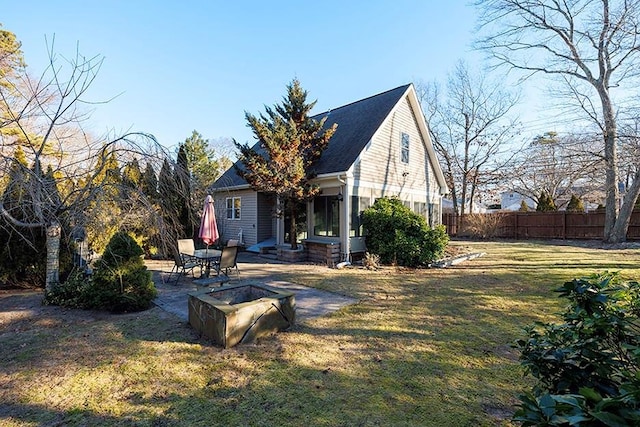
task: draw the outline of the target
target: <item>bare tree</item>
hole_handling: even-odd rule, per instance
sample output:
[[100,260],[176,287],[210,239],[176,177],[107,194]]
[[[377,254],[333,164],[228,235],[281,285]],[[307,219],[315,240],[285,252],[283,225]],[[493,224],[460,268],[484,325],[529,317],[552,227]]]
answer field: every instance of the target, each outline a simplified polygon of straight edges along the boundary
[[[59,257],[62,217],[68,218],[81,225],[89,210],[96,207],[93,202],[105,193],[104,181],[97,179],[104,170],[105,160],[109,155],[119,155],[124,159],[135,153],[151,161],[156,152],[158,158],[162,158],[161,150],[151,135],[132,132],[109,138],[94,139],[84,131],[82,126],[89,113],[81,107],[86,105],[85,95],[98,74],[103,59],[99,57],[86,58],[78,53],[70,60],[60,61],[54,52],[52,43],[49,48],[49,66],[37,80],[22,72],[0,85],[0,109],[7,118],[4,122],[5,130],[11,127],[11,132],[0,132],[1,143],[0,160],[0,178],[5,177],[17,167],[23,167],[22,173],[27,176],[25,189],[30,195],[8,208],[0,198],[0,214],[16,229],[46,229],[46,287],[49,291],[58,283]],[[33,166],[28,169],[14,160],[14,153],[17,146],[22,147],[28,160]],[[5,180],[6,190],[16,183]]]
[[483,75],[472,76],[466,65],[460,61],[454,71],[449,75],[446,93],[442,94],[437,83],[421,85],[418,92],[424,107],[434,147],[440,159],[452,199],[455,214],[470,212],[479,190],[494,184],[501,179],[502,172],[513,157],[511,146],[518,133],[517,122],[508,116],[518,101],[518,97],[503,90],[499,84],[491,82]]
[[593,139],[587,136],[577,135],[560,136],[556,133],[551,131],[538,136],[518,153],[517,164],[514,169],[513,180],[513,189],[519,193],[537,201],[543,194],[550,196],[554,203],[559,208],[567,204],[573,194],[583,199],[587,198],[596,201],[595,194],[601,194],[602,182],[594,178],[602,162],[601,153],[592,153]]
[[477,0],[476,4],[483,12],[481,23],[489,35],[478,41],[478,47],[489,52],[498,62],[523,72],[525,77],[540,73],[558,80],[565,89],[565,94],[601,132],[605,167],[606,214],[604,240],[611,243],[625,240],[632,209],[640,191],[640,171],[634,174],[620,208],[618,206],[619,194],[618,117],[627,104],[624,97],[638,97],[637,81],[640,57],[640,2],[636,0],[585,0],[567,1],[545,0]]

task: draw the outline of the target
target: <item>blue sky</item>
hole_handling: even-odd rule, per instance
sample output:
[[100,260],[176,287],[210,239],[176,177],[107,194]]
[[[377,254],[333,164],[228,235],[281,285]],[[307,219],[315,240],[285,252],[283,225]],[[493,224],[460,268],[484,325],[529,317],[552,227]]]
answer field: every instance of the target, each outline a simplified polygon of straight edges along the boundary
[[47,64],[45,36],[50,40],[55,34],[55,51],[62,56],[73,56],[77,45],[84,56],[102,55],[106,60],[88,97],[93,101],[103,101],[119,95],[107,104],[97,106],[90,121],[92,131],[98,134],[131,130],[153,133],[164,146],[174,147],[197,129],[206,139],[233,138],[241,142],[253,141],[250,129],[246,127],[244,111],[256,114],[264,111],[264,106],[279,102],[292,78],[298,78],[313,100],[318,100],[315,112],[321,112],[410,82],[444,80],[459,58],[476,65],[479,55],[470,48],[475,22],[475,10],[464,1],[388,0],[307,2],[303,1],[199,1],[179,2],[157,1],[86,1],[78,0],[32,1],[3,4],[2,23],[4,29],[14,32],[22,42],[26,61],[32,73],[39,73]]

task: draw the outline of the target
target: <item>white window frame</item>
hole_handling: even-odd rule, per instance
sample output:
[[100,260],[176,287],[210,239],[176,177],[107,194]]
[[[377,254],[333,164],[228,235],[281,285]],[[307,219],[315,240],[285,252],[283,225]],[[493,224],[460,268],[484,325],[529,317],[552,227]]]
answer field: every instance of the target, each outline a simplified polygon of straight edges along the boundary
[[409,164],[410,154],[410,138],[409,134],[402,132],[401,131],[400,144],[400,158],[401,162],[405,164]]
[[241,197],[228,197],[225,201],[226,215],[226,219],[231,220],[241,220]]

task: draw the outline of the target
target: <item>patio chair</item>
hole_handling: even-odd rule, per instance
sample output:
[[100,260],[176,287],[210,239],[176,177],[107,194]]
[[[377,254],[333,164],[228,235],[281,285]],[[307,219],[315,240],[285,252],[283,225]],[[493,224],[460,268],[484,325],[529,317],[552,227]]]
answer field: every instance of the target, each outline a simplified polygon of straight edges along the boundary
[[[239,272],[237,262],[238,246],[225,246],[222,250],[219,260],[215,263],[214,267],[216,270],[218,277],[221,273],[228,277],[228,273],[229,269],[235,268],[239,278]],[[221,271],[224,270],[224,272]]]
[[168,282],[169,281],[170,283],[172,275],[176,272],[177,276],[175,283],[177,285],[182,275],[186,275],[189,271],[193,276],[193,268],[200,266],[202,275],[202,265],[193,259],[186,255],[184,256],[178,252],[174,252],[174,259],[175,263],[171,271]]
[[195,258],[194,253],[195,255],[195,244],[193,239],[178,239],[178,250],[179,254],[187,258]]

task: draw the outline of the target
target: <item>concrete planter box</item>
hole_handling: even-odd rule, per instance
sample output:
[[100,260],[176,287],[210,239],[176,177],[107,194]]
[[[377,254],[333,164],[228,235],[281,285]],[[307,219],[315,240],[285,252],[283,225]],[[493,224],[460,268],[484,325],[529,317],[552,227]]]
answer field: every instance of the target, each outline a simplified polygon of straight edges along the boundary
[[224,286],[214,290],[206,289],[202,291],[189,293],[189,303],[188,312],[190,325],[204,337],[225,348],[229,348],[237,344],[253,342],[258,338],[286,329],[295,323],[295,298],[294,293],[275,289],[264,285],[243,285],[237,284]]

